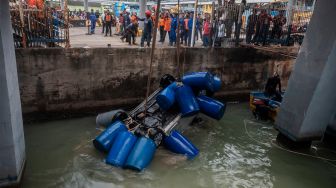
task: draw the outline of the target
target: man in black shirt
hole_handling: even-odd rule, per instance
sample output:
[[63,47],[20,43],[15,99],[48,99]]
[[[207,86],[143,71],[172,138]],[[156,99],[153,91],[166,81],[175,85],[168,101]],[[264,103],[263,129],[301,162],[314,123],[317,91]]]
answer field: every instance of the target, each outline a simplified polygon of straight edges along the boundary
[[[273,77],[268,78],[265,88],[265,95],[273,100],[281,102],[282,98],[281,93],[281,81],[278,73],[274,73]],[[279,91],[276,90],[277,87],[279,87]]]

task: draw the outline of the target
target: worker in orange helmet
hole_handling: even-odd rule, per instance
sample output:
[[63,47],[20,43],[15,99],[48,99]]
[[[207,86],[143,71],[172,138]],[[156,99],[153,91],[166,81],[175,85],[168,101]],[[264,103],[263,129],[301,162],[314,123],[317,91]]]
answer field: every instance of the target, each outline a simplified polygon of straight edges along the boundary
[[141,40],[141,47],[144,47],[144,42],[147,41],[147,45],[148,47],[150,46],[151,38],[153,27],[153,21],[151,17],[151,11],[147,10],[145,13],[145,16],[147,16],[143,19],[139,19],[140,21],[144,21],[144,27]]

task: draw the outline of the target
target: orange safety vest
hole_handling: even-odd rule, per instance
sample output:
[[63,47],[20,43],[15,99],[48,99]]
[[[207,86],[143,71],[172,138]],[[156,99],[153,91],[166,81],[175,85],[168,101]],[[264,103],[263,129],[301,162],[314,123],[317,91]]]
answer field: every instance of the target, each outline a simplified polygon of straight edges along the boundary
[[170,18],[166,18],[164,22],[164,30],[166,31],[170,31],[171,27],[171,19]]
[[137,17],[134,15],[131,16],[131,21],[132,23],[136,23],[137,21]]
[[165,20],[162,18],[160,18],[159,21],[159,26],[164,26],[165,24]]
[[105,17],[105,21],[106,21],[110,22],[112,19],[111,15],[106,15]]

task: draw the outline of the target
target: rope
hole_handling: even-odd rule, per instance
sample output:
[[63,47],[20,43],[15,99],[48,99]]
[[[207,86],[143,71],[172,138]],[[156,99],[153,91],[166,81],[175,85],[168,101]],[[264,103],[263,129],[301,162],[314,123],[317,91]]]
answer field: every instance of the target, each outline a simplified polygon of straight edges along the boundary
[[[335,167],[336,167],[332,162],[336,162],[336,159],[333,159],[317,156],[305,153],[293,151],[280,146],[277,142],[276,143],[274,139],[270,141],[272,145],[273,146],[279,149],[293,154],[309,157],[316,159],[318,159],[323,160],[327,162],[331,165]],[[257,140],[251,136],[247,129],[246,122],[246,120],[243,120],[244,124],[245,131],[247,135],[251,140],[255,141],[255,142],[265,146],[269,146],[268,145]]]
[[161,0],[158,0],[156,12],[156,14],[155,19],[156,17],[154,31],[153,35],[153,39],[151,51],[150,58],[150,68],[147,83],[147,89],[145,101],[144,112],[146,116],[147,108],[148,98],[150,90],[151,85],[152,69],[153,62],[154,56],[155,47],[156,43],[157,30],[158,26],[159,12],[160,8]]

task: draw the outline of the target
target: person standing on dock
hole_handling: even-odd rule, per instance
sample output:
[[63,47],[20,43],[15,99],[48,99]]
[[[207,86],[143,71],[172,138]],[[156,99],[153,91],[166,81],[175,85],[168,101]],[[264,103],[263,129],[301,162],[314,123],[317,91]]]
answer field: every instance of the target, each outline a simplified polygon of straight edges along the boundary
[[187,46],[188,46],[188,41],[189,29],[188,25],[189,19],[189,14],[187,14],[184,20],[184,25],[183,23],[184,27],[184,45]]
[[172,14],[171,19],[171,26],[169,34],[169,46],[177,45],[176,44],[176,36],[177,24],[177,20],[175,14]]
[[120,13],[119,18],[119,25],[120,27],[119,34],[122,34],[124,30],[124,24],[123,26],[124,22],[124,17],[122,13]]
[[105,10],[101,17],[102,23],[102,33],[106,32],[105,31],[106,24],[105,19],[105,17],[107,13],[107,11]]
[[201,46],[207,47],[209,46],[210,38],[210,23],[208,18],[206,18],[203,25],[203,45]]
[[91,24],[91,34],[94,34],[95,32],[96,22],[97,20],[96,15],[93,9],[91,9],[91,13],[89,17]]
[[164,28],[165,24],[164,21],[164,17],[163,13],[160,14],[159,23],[159,28],[160,38],[159,42],[163,42]]
[[179,19],[180,27],[178,32],[180,32],[180,39],[179,39],[181,44],[183,44],[184,38],[185,28],[184,24],[185,26],[184,19],[184,13],[182,13],[179,15]]
[[163,37],[161,42],[164,43],[167,33],[169,34],[167,35],[169,35],[171,28],[171,21],[172,23],[170,16],[168,12],[165,14],[164,21],[164,30]]
[[[153,22],[151,17],[151,13],[148,9],[145,13],[146,17],[143,21],[144,21],[144,29],[142,34],[141,43],[141,47],[144,47],[144,43],[145,41],[147,42],[147,46],[150,47],[151,38],[153,27]],[[142,19],[138,19],[141,20],[142,22]]]
[[106,36],[108,35],[109,32],[110,36],[112,36],[112,27],[111,29],[112,23],[112,17],[109,11],[107,11],[107,13],[105,17],[106,27],[105,37]]

